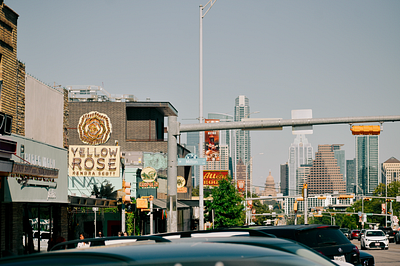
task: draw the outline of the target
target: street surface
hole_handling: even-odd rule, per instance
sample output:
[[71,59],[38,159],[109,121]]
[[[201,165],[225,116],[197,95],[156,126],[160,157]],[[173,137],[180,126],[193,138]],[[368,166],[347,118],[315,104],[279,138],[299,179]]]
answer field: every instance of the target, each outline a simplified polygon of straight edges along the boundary
[[[400,266],[400,244],[393,243],[389,243],[389,250],[373,249],[363,250],[365,251],[375,257],[375,265],[378,266]],[[356,245],[361,251],[360,241],[356,240],[351,240],[352,243]]]

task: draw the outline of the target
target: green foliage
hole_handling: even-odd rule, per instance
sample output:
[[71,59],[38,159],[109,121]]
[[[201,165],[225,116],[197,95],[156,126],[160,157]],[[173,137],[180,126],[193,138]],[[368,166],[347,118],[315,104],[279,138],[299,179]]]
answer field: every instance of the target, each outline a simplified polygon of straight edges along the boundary
[[114,187],[112,185],[108,180],[104,180],[101,184],[100,190],[97,185],[94,185],[92,190],[91,195],[95,195],[97,199],[98,198],[115,199],[117,198],[117,191],[114,191]]
[[212,201],[206,201],[205,205],[208,211],[205,216],[210,220],[212,209],[214,212],[214,227],[221,227],[240,226],[244,224],[245,218],[245,211],[243,203],[243,197],[239,193],[236,188],[231,182],[230,176],[228,179],[224,179],[219,182],[219,186],[212,189],[211,192],[213,199]]
[[[211,194],[211,189],[205,188],[203,190],[203,197],[206,198],[210,196]],[[192,196],[199,196],[199,186],[196,186],[196,187],[192,189]]]

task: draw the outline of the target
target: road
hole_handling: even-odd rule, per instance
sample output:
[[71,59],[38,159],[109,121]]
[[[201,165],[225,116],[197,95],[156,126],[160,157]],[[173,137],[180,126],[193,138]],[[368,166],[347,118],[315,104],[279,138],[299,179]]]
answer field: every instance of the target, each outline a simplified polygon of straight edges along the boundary
[[[400,266],[400,244],[390,243],[389,244],[389,249],[387,250],[374,249],[366,250],[365,251],[370,254],[374,256],[376,266]],[[351,240],[352,243],[356,245],[360,249],[361,249],[360,245],[360,241],[356,240]]]

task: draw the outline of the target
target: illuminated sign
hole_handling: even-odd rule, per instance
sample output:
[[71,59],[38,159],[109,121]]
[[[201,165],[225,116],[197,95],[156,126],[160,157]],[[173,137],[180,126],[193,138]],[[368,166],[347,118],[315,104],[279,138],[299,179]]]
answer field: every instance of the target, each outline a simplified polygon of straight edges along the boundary
[[120,146],[77,146],[71,145],[69,148],[69,176],[85,176],[108,177],[120,177]]
[[219,181],[223,179],[227,179],[228,174],[228,170],[203,170],[203,185],[210,186],[217,186],[219,185]]
[[[207,161],[220,161],[219,146],[219,131],[205,131],[205,157]],[[220,119],[205,119],[205,123],[218,123]]]
[[145,167],[141,172],[141,177],[144,183],[145,182],[154,182],[157,177],[157,172],[154,168],[150,167]]

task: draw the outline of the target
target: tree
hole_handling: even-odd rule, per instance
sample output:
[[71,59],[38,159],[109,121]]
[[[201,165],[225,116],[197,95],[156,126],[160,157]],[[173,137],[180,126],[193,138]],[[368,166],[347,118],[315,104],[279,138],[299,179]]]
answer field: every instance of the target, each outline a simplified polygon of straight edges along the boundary
[[100,190],[97,185],[94,185],[92,190],[91,195],[95,195],[97,199],[98,198],[115,199],[117,198],[117,191],[114,190],[114,186],[107,180],[104,180],[101,184]]
[[208,212],[206,215],[206,217],[210,218],[212,210],[214,213],[214,227],[221,227],[240,226],[244,224],[245,218],[245,211],[243,203],[243,197],[239,193],[235,186],[232,184],[230,176],[228,179],[223,179],[219,182],[219,186],[211,189],[211,192],[213,200],[205,202]]

